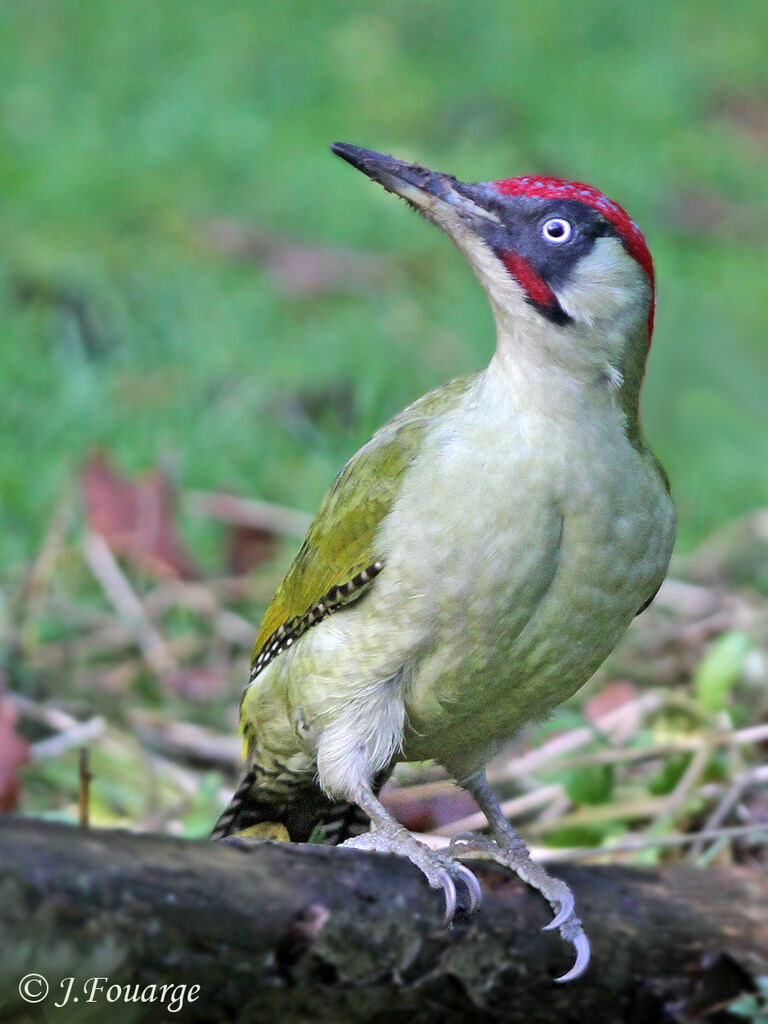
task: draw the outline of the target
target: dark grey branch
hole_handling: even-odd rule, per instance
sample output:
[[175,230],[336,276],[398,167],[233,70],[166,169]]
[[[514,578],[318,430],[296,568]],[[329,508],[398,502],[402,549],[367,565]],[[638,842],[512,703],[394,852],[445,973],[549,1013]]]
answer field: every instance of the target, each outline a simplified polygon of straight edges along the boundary
[[75,977],[74,995],[89,977],[104,976],[119,986],[171,983],[201,986],[197,999],[176,1016],[185,1021],[337,1024],[342,1021],[419,1024],[473,1022],[585,1024],[592,1021],[721,1022],[737,1019],[723,1013],[704,1014],[751,986],[756,975],[768,974],[768,877],[742,869],[700,871],[682,868],[558,867],[572,888],[594,948],[593,962],[585,978],[562,987],[550,980],[569,968],[570,953],[556,935],[540,931],[549,918],[547,906],[501,867],[477,863],[486,898],[478,914],[447,932],[441,926],[442,896],[427,887],[418,871],[403,860],[340,849],[269,844],[247,851],[218,844],[108,831],[88,831],[31,820],[0,818],[0,1020],[24,1021],[29,1010],[16,994],[19,978],[32,971],[45,975],[52,989],[39,1020],[147,1021],[172,1019],[165,1007],[148,1003],[91,1007],[94,1017],[76,1017],[72,1003],[55,1011],[50,1001],[62,998],[61,978]]

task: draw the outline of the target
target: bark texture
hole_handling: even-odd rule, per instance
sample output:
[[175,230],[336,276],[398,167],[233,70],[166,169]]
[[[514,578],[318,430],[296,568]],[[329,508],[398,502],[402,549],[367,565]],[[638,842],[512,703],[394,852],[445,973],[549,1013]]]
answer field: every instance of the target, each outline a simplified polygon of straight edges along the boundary
[[[482,861],[475,866],[486,896],[478,914],[447,932],[442,926],[442,895],[429,889],[416,869],[400,858],[322,847],[267,844],[249,849],[113,831],[89,831],[27,819],[0,818],[0,1021],[193,1021],[268,1024],[368,1022],[375,1024],[459,1024],[475,1022],[586,1024],[590,1022],[706,1022],[710,1024],[741,1020],[721,1008],[768,971],[768,877],[753,871],[558,866],[557,872],[571,885],[593,947],[593,962],[584,978],[562,987],[550,980],[570,967],[571,954],[557,936],[540,930],[550,917],[547,906],[507,871]],[[94,975],[122,985],[200,985],[198,998],[172,1015],[166,1005],[97,1001],[53,1009],[52,1000],[62,1000],[61,980],[74,976],[73,995]],[[17,996],[19,979],[30,971],[45,975],[51,991],[47,1000],[31,1008]]]

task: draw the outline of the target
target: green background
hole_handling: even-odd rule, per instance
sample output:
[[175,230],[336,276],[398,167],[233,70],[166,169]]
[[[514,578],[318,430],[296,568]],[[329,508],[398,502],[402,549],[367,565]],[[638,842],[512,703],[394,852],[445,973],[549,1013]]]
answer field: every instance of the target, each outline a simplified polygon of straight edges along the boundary
[[[413,158],[471,181],[544,172],[586,180],[626,205],[647,234],[657,264],[659,310],[643,406],[648,436],[670,472],[681,515],[681,544],[687,547],[725,520],[768,499],[768,379],[766,239],[768,128],[768,6],[764,0],[657,2],[457,2],[306,3],[8,0],[0,4],[0,376],[0,561],[19,561],[36,551],[59,496],[93,446],[104,446],[125,471],[169,465],[184,488],[222,488],[311,510],[344,460],[389,416],[424,390],[487,362],[493,347],[492,323],[484,295],[450,242],[328,152],[328,142],[339,139]],[[212,224],[223,221],[302,245],[333,246],[375,256],[363,278],[297,298],[256,263],[235,259],[212,241]]]

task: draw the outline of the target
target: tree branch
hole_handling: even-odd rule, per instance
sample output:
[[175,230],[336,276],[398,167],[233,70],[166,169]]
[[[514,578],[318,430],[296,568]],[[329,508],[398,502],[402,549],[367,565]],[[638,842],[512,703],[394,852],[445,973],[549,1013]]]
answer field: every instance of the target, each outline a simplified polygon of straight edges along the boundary
[[[726,1003],[768,971],[768,877],[747,869],[697,871],[688,868],[558,867],[571,886],[595,952],[586,977],[563,987],[550,980],[569,968],[570,953],[555,935],[542,932],[549,908],[507,871],[483,861],[475,866],[486,896],[478,914],[447,932],[441,926],[442,896],[428,889],[417,870],[400,858],[322,847],[269,844],[246,850],[223,844],[96,830],[7,817],[0,819],[0,1020],[26,1020],[17,992],[20,977],[32,971],[45,976],[51,989],[44,1011],[63,997],[62,978],[75,977],[70,995],[80,992],[79,1012],[85,1010],[83,984],[98,975],[117,985],[200,985],[199,994],[178,1016],[186,1022],[404,1022],[411,1024],[479,1022],[584,1024],[588,1021],[721,1022],[738,1019],[710,1008]],[[103,991],[94,993],[104,1015],[87,1020],[153,1021],[170,1019],[166,1007],[149,1003],[107,1007]],[[78,1020],[71,1002],[50,1014],[53,1021]]]

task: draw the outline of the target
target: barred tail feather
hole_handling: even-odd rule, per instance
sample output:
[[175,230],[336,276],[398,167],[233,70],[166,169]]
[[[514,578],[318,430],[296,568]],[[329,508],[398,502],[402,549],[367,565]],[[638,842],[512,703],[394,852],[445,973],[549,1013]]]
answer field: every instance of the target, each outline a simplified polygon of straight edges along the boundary
[[252,770],[245,773],[228,804],[215,823],[210,838],[216,840],[226,838],[247,825],[239,823],[241,816],[248,802],[249,794],[256,780],[256,772]]
[[368,830],[369,820],[362,810],[354,803],[333,801],[321,789],[316,781],[297,783],[289,787],[281,786],[279,792],[256,786],[261,774],[258,769],[251,769],[245,773],[229,803],[218,819],[211,833],[211,840],[221,840],[261,824],[284,826],[292,842],[311,842],[329,845],[337,845],[352,837]]

